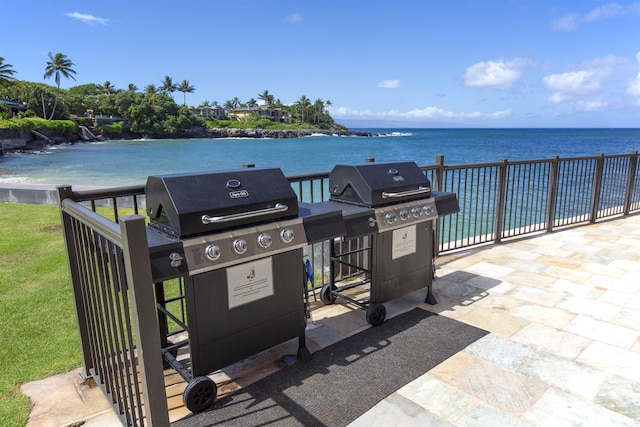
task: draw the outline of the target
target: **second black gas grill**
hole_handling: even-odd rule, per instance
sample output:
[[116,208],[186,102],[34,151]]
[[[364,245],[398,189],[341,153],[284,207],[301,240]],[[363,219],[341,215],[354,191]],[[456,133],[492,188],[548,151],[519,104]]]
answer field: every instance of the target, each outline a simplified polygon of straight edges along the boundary
[[[432,292],[434,240],[433,223],[438,217],[458,212],[459,208],[455,193],[432,192],[430,181],[414,162],[396,163],[369,163],[361,165],[336,165],[329,175],[330,201],[318,203],[327,213],[337,208],[341,210],[347,234],[332,245],[330,282],[322,287],[320,297],[325,304],[332,304],[337,298],[366,310],[366,321],[375,326],[381,324],[386,316],[386,308],[382,303],[422,288],[427,288],[426,302],[435,304]],[[369,298],[349,297],[349,291],[363,285],[369,285]]]
[[[302,248],[308,244],[345,234],[340,210],[325,210],[316,212],[313,205],[299,204],[289,182],[280,169],[243,169],[211,173],[152,176],[148,178],[145,191],[147,211],[150,218],[148,236],[161,333],[164,338],[163,353],[167,363],[176,369],[188,383],[183,398],[188,409],[197,412],[207,409],[216,399],[217,387],[207,374],[293,338],[298,338],[298,358],[306,361],[310,356],[305,343],[305,301],[303,296],[306,284]],[[184,281],[182,309],[186,309],[186,323],[181,315],[168,311],[167,304],[174,296],[165,294],[164,282],[177,277]],[[188,339],[176,342],[169,339],[168,324],[171,320],[188,332]],[[177,350],[187,346],[190,353],[190,369],[176,358]]]

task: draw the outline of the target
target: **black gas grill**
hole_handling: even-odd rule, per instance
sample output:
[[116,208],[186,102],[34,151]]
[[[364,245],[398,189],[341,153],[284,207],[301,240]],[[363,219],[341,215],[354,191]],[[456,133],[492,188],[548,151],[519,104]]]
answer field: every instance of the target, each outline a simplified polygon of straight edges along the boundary
[[[151,257],[162,336],[168,337],[167,317],[179,323],[179,317],[167,310],[163,281],[180,276],[184,281],[184,301],[186,308],[186,323],[181,325],[188,333],[188,340],[175,343],[166,338],[163,349],[166,361],[189,382],[183,397],[187,408],[195,413],[208,408],[216,398],[216,384],[204,375],[296,337],[299,341],[298,358],[304,361],[311,357],[305,343],[304,270],[302,248],[308,244],[346,234],[339,209],[318,211],[310,204],[298,204],[296,195],[280,169],[243,169],[235,171],[195,174],[152,176],[148,178],[145,193],[147,210],[150,220],[148,229]],[[191,367],[187,370],[176,358],[177,348],[189,346]]]
[[[373,325],[382,324],[386,315],[386,309],[382,303],[422,288],[427,288],[426,302],[435,303],[431,288],[433,276],[433,256],[434,250],[433,223],[438,217],[457,212],[459,208],[455,194],[432,191],[430,182],[416,164],[412,162],[357,165],[337,165],[329,175],[330,201],[321,203],[326,211],[341,208],[346,228],[346,236],[333,245],[331,283],[324,285],[321,291],[321,300],[327,304],[333,303],[337,298],[367,310],[367,321]],[[348,290],[369,284],[369,298],[364,300],[348,297]]]

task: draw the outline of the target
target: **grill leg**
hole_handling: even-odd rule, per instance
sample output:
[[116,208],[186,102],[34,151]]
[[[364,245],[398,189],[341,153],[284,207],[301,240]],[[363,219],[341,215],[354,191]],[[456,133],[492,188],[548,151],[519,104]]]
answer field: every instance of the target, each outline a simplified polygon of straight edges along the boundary
[[427,294],[425,299],[425,303],[432,305],[437,305],[438,303],[432,291],[432,286],[430,283],[427,288]]

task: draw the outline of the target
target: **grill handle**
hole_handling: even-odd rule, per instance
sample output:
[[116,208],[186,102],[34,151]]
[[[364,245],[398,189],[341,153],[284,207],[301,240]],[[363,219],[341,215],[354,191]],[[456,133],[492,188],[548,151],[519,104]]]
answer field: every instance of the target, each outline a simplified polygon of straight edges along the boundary
[[201,220],[203,224],[221,223],[230,221],[235,220],[255,217],[259,216],[266,215],[278,212],[282,212],[288,210],[288,206],[280,203],[277,203],[274,207],[270,208],[261,209],[253,211],[239,213],[214,217],[206,215],[202,216]]
[[430,193],[431,189],[430,187],[425,187],[421,186],[417,189],[398,192],[383,192],[381,197],[385,199],[388,198],[397,198],[416,195],[427,193]]

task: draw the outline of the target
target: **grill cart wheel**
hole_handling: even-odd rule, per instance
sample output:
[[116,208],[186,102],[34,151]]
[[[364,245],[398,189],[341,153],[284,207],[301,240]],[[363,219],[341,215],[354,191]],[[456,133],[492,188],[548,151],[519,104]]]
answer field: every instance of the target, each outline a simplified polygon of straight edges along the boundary
[[384,322],[386,315],[386,309],[384,305],[379,303],[372,303],[367,309],[366,315],[366,319],[368,323],[369,323],[373,326],[378,326]]
[[323,303],[327,305],[331,304],[336,300],[336,296],[332,293],[332,285],[333,284],[329,283],[322,286],[320,293],[320,298]]
[[196,413],[202,412],[211,407],[215,400],[217,395],[217,387],[214,381],[205,376],[199,376],[189,382],[183,394],[183,400],[185,405],[191,412]]

